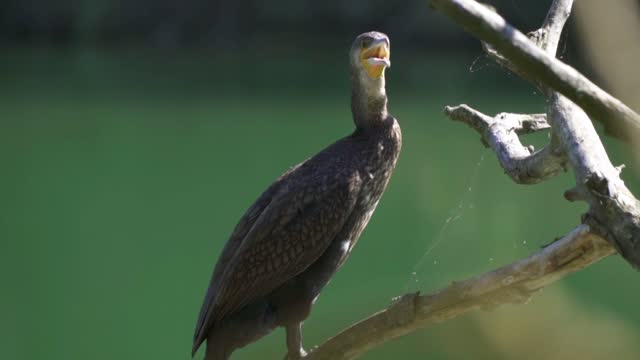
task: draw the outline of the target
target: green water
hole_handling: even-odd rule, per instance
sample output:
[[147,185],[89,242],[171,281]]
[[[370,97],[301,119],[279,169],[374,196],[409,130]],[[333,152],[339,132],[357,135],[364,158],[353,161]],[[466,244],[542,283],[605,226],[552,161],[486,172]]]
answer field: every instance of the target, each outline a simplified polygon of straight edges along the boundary
[[[301,54],[296,62],[287,57],[294,51],[256,63],[247,63],[242,54],[225,54],[122,51],[118,52],[20,50],[10,51],[1,64],[6,71],[0,87],[0,183],[1,279],[0,359],[189,359],[194,324],[216,256],[242,213],[275,176],[352,130],[348,100],[348,81],[341,53]],[[525,256],[575,226],[585,205],[565,202],[561,194],[573,183],[570,172],[537,186],[516,186],[503,173],[491,152],[482,148],[477,135],[463,125],[447,121],[440,112],[444,105],[466,102],[491,114],[498,111],[542,112],[544,101],[523,83],[488,65],[476,72],[467,71],[474,57],[466,54],[398,54],[387,76],[391,110],[403,125],[404,149],[391,184],[350,260],[322,294],[304,328],[306,346],[316,344],[352,322],[388,304],[391,298],[408,290],[428,292]],[[476,314],[431,327],[373,350],[362,359],[542,359],[523,345],[509,350],[500,336],[518,334],[526,343],[547,344],[552,333],[527,330],[543,326],[563,334],[553,340],[567,348],[586,343],[631,338],[607,353],[622,358],[640,351],[637,274],[618,257],[609,258],[549,288],[526,305]],[[280,359],[284,351],[284,335],[279,331],[237,353],[234,359]],[[608,142],[616,163],[632,163],[621,144]],[[640,182],[630,170],[625,172],[626,183],[638,193]],[[556,311],[567,314],[569,319],[544,315]],[[545,135],[537,135],[531,141],[542,145]],[[558,290],[564,295],[562,305],[554,300]],[[423,257],[435,240],[440,244]]]

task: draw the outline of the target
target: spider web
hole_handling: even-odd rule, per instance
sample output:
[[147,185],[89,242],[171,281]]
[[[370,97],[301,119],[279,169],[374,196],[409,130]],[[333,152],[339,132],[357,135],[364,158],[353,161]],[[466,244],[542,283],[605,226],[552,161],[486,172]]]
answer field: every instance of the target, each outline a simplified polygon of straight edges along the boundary
[[466,211],[474,208],[472,197],[473,189],[481,166],[487,151],[483,150],[470,176],[465,188],[455,206],[450,209],[448,217],[443,222],[436,234],[429,243],[427,242],[426,250],[418,261],[414,265],[404,288],[404,292],[414,292],[419,290],[419,274],[425,268],[426,264],[430,263],[434,265],[438,265],[438,260],[431,256],[433,252],[447,237],[448,230],[452,224],[462,219]]

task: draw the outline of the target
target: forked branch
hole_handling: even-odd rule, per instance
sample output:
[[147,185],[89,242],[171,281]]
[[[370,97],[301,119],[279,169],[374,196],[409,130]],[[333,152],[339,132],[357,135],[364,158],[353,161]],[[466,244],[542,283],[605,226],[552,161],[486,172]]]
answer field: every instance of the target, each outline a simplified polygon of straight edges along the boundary
[[517,184],[535,184],[556,175],[565,169],[567,160],[563,152],[553,148],[551,144],[538,151],[534,151],[532,147],[523,147],[518,135],[550,128],[543,114],[528,115],[504,113],[491,117],[465,105],[461,105],[453,107],[447,106],[443,112],[453,120],[463,122],[470,126],[479,133],[484,144],[492,148],[498,157],[501,165],[505,171]]
[[[435,8],[452,19],[466,30],[490,45],[511,62],[519,74],[535,82],[540,82],[567,97],[587,112],[590,117],[603,123],[607,132],[621,139],[629,140],[640,135],[640,116],[622,102],[603,90],[573,68],[552,56],[533,42],[525,35],[507,23],[503,18],[486,6],[472,0],[429,0],[430,4]],[[567,6],[556,2],[558,11],[565,11]],[[557,19],[561,16],[553,15],[552,19]],[[549,31],[554,28],[549,26]]]

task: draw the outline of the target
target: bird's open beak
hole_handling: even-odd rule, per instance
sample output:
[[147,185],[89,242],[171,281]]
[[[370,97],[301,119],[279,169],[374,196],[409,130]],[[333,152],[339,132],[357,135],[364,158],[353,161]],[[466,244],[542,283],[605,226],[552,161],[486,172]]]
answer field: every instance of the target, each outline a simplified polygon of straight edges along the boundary
[[387,41],[383,39],[372,42],[371,46],[362,49],[360,55],[361,62],[363,66],[367,71],[370,77],[374,79],[378,79],[384,75],[384,70],[391,65],[389,57],[390,51]]

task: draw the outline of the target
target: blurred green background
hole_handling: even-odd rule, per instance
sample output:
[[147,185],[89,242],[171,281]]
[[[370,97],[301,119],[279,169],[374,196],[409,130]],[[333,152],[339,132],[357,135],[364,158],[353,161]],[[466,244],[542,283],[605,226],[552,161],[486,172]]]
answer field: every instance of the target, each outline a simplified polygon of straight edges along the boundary
[[[475,132],[442,116],[444,105],[467,103],[485,112],[544,112],[544,98],[525,83],[489,62],[475,41],[430,9],[423,0],[402,4],[356,1],[349,5],[277,3],[267,8],[258,2],[188,1],[179,6],[168,1],[125,4],[116,1],[36,2],[7,2],[0,5],[1,80],[0,85],[0,228],[1,234],[0,359],[189,359],[194,323],[217,255],[240,216],[266,186],[282,172],[353,129],[349,109],[348,46],[355,35],[374,28],[391,34],[393,67],[386,73],[391,110],[403,127],[404,148],[391,184],[354,254],[322,294],[303,330],[307,347],[317,344],[347,325],[387,305],[393,297],[408,291],[428,292],[526,256],[577,225],[585,204],[566,202],[561,195],[574,182],[570,172],[537,186],[516,186],[502,171],[491,151],[484,150]],[[540,292],[527,304],[480,312],[422,330],[370,351],[363,359],[637,359],[640,353],[640,323],[638,274],[618,257],[611,257]],[[498,8],[523,29],[534,29],[542,20],[549,2],[493,1]],[[281,359],[285,348],[281,330],[236,353],[234,359]],[[639,164],[626,145],[604,138],[614,164],[627,163],[623,177],[634,193],[640,194]],[[588,74],[597,76],[577,44],[580,34],[571,26],[563,44],[563,57]],[[526,138],[535,145],[544,145],[545,133]],[[158,4],[183,10],[157,13]],[[231,8],[231,21],[219,12]]]

